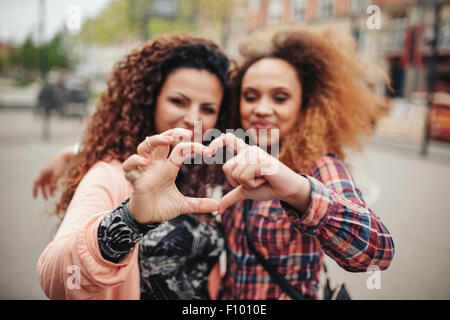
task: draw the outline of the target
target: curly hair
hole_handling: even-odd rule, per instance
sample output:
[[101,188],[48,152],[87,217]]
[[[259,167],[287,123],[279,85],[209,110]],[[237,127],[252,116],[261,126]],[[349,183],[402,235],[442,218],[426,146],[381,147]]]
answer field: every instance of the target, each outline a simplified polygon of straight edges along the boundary
[[371,134],[376,120],[387,111],[387,102],[375,93],[372,87],[375,83],[373,75],[381,75],[389,83],[387,76],[376,67],[363,61],[358,55],[352,39],[337,31],[330,29],[314,29],[303,26],[291,26],[267,30],[252,35],[240,44],[241,60],[238,69],[233,77],[234,104],[238,104],[240,100],[242,79],[250,66],[262,58],[279,58],[288,62],[296,69],[299,81],[302,87],[302,99],[300,111],[295,125],[289,134],[281,138],[280,160],[292,168],[300,171],[307,170],[321,154],[333,153],[344,160],[344,148],[362,149],[362,136]]
[[[169,74],[179,68],[185,67],[209,71],[219,79],[223,89],[223,98],[218,117],[217,128],[222,131],[228,124],[229,118],[229,83],[230,61],[218,46],[212,41],[185,35],[159,37],[134,50],[116,64],[108,81],[107,89],[101,96],[96,111],[89,119],[88,125],[82,140],[83,149],[71,163],[63,182],[63,191],[55,209],[55,214],[63,217],[77,187],[88,170],[98,161],[108,161],[116,159],[122,162],[136,152],[137,145],[147,137],[156,133],[154,119],[157,97],[166,78]],[[181,175],[190,183],[185,183],[177,179],[181,192],[189,195],[206,196],[206,185],[221,184],[223,177],[217,166],[193,165],[188,167],[187,174]]]

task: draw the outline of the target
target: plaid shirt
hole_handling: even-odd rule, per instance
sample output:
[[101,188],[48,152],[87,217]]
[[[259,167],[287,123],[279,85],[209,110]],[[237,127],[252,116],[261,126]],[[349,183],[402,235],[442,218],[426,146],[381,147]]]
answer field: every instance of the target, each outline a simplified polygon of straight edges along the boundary
[[[376,265],[382,270],[388,267],[394,255],[394,243],[388,231],[377,216],[367,207],[343,162],[332,155],[326,155],[315,161],[308,175],[304,175],[309,181],[312,189],[310,205],[306,213],[300,214],[288,205],[277,200],[267,201],[254,201],[250,213],[250,228],[256,249],[294,286],[306,296],[318,300],[319,275],[324,252],[345,269],[352,272],[365,272],[369,266]],[[243,201],[228,209],[221,217],[227,244],[227,271],[222,284],[223,299],[291,299],[272,279],[249,249],[244,229]]]

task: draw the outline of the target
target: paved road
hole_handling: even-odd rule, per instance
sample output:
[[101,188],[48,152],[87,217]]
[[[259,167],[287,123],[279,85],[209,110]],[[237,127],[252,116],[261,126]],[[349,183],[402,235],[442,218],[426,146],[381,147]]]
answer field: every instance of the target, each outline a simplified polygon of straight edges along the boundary
[[[381,217],[392,234],[396,245],[396,255],[390,268],[380,274],[379,289],[369,290],[367,286],[368,278],[373,287],[377,285],[373,274],[359,273],[349,273],[341,269],[332,261],[328,262],[333,284],[344,280],[354,299],[450,299],[450,243],[447,230],[450,225],[450,195],[448,185],[450,181],[450,148],[444,145],[431,149],[431,158],[422,159],[413,147],[392,146],[376,143],[369,143],[364,153],[350,157],[355,179],[377,215]],[[36,200],[32,198],[31,185],[41,166],[57,151],[66,145],[78,141],[83,126],[75,119],[52,119],[51,125],[52,139],[47,142],[41,140],[41,121],[34,118],[29,110],[0,110],[0,153],[2,221],[0,227],[0,299],[46,299],[36,278],[36,263],[41,253],[54,234],[57,220],[46,215],[51,206],[40,199]]]
[[[419,156],[419,147],[411,148],[394,147],[371,143],[363,155],[353,158],[355,179],[363,190],[363,195],[370,194],[374,190],[378,198],[372,198],[371,208],[383,221],[393,236],[396,249],[396,253],[390,268],[380,274],[380,289],[368,289],[367,282],[374,286],[374,274],[359,274],[349,273],[339,268],[336,263],[332,262],[333,280],[344,279],[355,298],[362,299],[450,299],[450,241],[448,237],[448,228],[450,224],[450,195],[448,185],[450,181],[450,150],[448,146],[430,149],[430,156],[427,160]],[[378,187],[371,189],[366,187],[374,184]]]
[[51,204],[46,204],[42,198],[35,201],[32,197],[32,182],[37,175],[40,169],[50,157],[64,146],[79,140],[81,129],[80,121],[73,119],[52,119],[50,123],[51,140],[46,142],[41,140],[42,125],[41,120],[34,117],[29,109],[14,111],[10,110],[0,110],[0,153],[1,187],[0,191],[2,207],[1,211],[2,221],[0,225],[0,254],[2,258],[0,264],[0,299],[46,299],[39,285],[36,274],[36,263],[41,253],[54,234],[57,218],[50,219],[46,213],[51,209]]

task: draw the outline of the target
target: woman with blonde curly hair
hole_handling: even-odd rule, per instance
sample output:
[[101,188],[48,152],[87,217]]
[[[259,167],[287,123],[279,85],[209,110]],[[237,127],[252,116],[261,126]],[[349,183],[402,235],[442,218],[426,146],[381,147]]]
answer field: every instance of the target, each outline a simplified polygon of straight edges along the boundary
[[[345,269],[352,272],[365,272],[369,266],[377,266],[382,270],[389,266],[394,254],[393,240],[380,219],[368,208],[344,163],[344,148],[360,147],[362,137],[371,133],[375,122],[385,109],[385,102],[371,90],[372,78],[368,72],[376,69],[365,63],[359,58],[351,42],[333,30],[314,30],[302,27],[280,29],[269,36],[263,32],[261,37],[253,35],[239,47],[243,58],[234,80],[235,96],[239,105],[241,127],[249,132],[251,140],[267,150],[280,149],[279,159],[257,147],[250,145],[228,133],[209,144],[211,154],[225,145],[235,150],[236,155],[224,164],[223,171],[233,187],[221,200],[219,205],[227,248],[227,271],[222,283],[222,299],[317,299],[321,262],[325,253]],[[283,290],[276,277],[284,276],[288,288]]]
[[62,222],[55,237],[40,256],[37,268],[40,283],[47,296],[54,299],[206,299],[218,291],[208,286],[208,276],[216,274],[214,269],[224,245],[220,227],[211,213],[218,209],[217,201],[207,198],[207,188],[221,184],[222,175],[219,166],[185,165],[183,161],[194,153],[205,154],[206,147],[197,142],[192,142],[195,121],[201,121],[204,132],[215,128],[224,130],[230,114],[228,104],[230,62],[217,45],[210,41],[189,36],[163,36],[155,39],[129,54],[115,66],[106,91],[101,97],[97,110],[90,119],[82,141],[82,150],[70,163],[56,211],[63,213]]

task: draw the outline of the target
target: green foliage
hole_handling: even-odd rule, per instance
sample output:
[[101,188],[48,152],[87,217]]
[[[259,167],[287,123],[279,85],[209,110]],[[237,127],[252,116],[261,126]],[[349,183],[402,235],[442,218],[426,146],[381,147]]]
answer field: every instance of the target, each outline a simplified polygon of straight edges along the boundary
[[0,72],[4,70],[8,62],[7,57],[3,56],[0,56]]
[[21,68],[28,72],[39,71],[43,70],[48,71],[52,69],[70,69],[74,66],[75,62],[71,57],[68,45],[68,38],[64,31],[61,31],[52,38],[48,44],[36,45],[30,34],[23,43],[15,50],[11,51],[8,57],[4,58],[4,67],[9,66],[13,66]]
[[48,71],[55,68],[62,69],[71,69],[75,66],[76,62],[71,54],[70,45],[75,45],[80,42],[92,42],[100,44],[109,44],[146,37],[167,33],[198,33],[204,28],[215,28],[220,27],[224,13],[229,9],[230,1],[226,0],[179,0],[178,7],[178,16],[175,20],[152,16],[151,11],[152,0],[116,0],[111,2],[94,18],[85,21],[79,33],[74,36],[69,36],[64,29],[55,35],[50,42],[40,46],[35,43],[30,34],[26,39],[23,44],[10,52],[8,56],[0,57],[0,72],[9,66],[21,67],[27,74],[36,73],[44,69]]
[[39,48],[34,42],[30,34],[21,46],[16,50],[11,52],[8,58],[9,64],[16,66],[22,67],[27,70],[37,70],[39,67]]
[[131,15],[130,0],[118,0],[112,2],[98,15],[94,18],[85,21],[79,34],[76,41],[91,42],[103,44],[122,41],[128,38],[133,37],[139,32],[136,24],[130,19]]
[[167,33],[193,33],[199,30],[199,26],[193,25],[188,22],[177,20],[168,20],[156,17],[150,20],[148,27],[147,25],[148,33],[154,36]]
[[149,37],[165,33],[197,33],[201,28],[199,25],[199,18],[210,27],[215,26],[220,23],[224,12],[229,9],[230,1],[226,0],[179,0],[178,7],[178,15],[176,19],[167,19],[160,17],[152,16],[151,7],[152,9],[152,0],[115,0],[106,7],[94,18],[85,21],[79,34],[76,41],[91,42],[105,44],[120,42],[126,40],[133,40],[144,37]]
[[56,34],[46,47],[47,55],[47,65],[49,69],[57,68],[60,69],[72,69],[75,63],[75,61],[71,58],[70,53],[69,44],[69,40],[67,36],[64,31],[63,31]]

